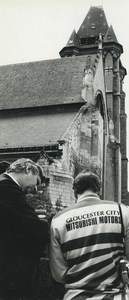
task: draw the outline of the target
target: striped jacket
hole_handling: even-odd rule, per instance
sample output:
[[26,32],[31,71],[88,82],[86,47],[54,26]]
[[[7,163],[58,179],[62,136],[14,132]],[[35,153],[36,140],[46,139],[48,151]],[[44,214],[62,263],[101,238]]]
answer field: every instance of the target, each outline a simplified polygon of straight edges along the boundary
[[[119,292],[123,285],[120,279],[119,272],[119,262],[123,255],[123,244],[121,230],[121,219],[118,204],[114,202],[100,200],[96,194],[91,194],[86,197],[85,193],[78,199],[78,203],[69,208],[65,209],[54,217],[51,224],[50,260],[50,266],[53,277],[57,281],[65,284],[66,294],[65,292],[64,300],[69,300],[74,299],[74,297],[80,294],[85,295],[85,299],[106,299],[104,295],[110,293],[115,295]],[[129,249],[129,208],[124,205],[121,205],[127,243],[126,247]]]

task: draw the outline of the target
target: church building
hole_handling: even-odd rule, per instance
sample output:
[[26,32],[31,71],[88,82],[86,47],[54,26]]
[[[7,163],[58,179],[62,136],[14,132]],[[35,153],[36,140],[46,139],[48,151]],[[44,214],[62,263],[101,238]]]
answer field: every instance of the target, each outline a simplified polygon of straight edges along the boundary
[[101,198],[118,202],[129,203],[127,199],[128,163],[126,148],[126,128],[125,95],[123,88],[123,81],[126,74],[126,68],[122,65],[121,56],[123,52],[123,48],[117,39],[113,27],[108,25],[104,10],[100,7],[92,6],[89,11],[77,32],[74,30],[71,34],[66,45],[60,50],[60,59],[47,60],[2,66],[0,68],[0,125],[1,129],[0,148],[0,161],[5,160],[11,162],[21,157],[28,157],[37,161],[43,166],[44,172],[49,179],[49,185],[45,191],[41,188],[37,208],[44,207],[44,197],[46,197],[46,210],[48,203],[57,210],[70,205],[74,203],[74,195],[72,186],[74,177],[82,170],[87,170],[95,171],[101,178],[102,183]]

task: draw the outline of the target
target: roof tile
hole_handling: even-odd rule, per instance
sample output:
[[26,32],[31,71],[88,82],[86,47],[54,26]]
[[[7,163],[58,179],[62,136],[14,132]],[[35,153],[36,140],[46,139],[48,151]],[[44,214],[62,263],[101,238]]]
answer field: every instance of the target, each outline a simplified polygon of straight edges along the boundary
[[[81,95],[81,90],[83,82],[83,72],[90,55],[78,57],[67,57],[60,59],[40,61],[21,64],[1,66],[0,69],[0,110],[12,109],[21,108],[46,106],[53,105],[75,103],[83,102]],[[95,59],[96,55],[91,55],[91,65],[95,65]]]

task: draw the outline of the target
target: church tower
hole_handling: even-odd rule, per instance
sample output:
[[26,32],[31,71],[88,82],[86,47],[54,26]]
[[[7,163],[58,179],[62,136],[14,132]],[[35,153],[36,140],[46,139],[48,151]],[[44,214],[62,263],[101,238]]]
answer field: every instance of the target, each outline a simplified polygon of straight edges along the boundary
[[108,191],[110,183],[109,177],[112,175],[114,179],[115,193],[114,191],[115,201],[122,202],[126,203],[127,191],[127,184],[128,176],[127,172],[128,160],[126,154],[126,123],[125,102],[125,94],[123,90],[123,81],[126,74],[126,70],[123,66],[121,60],[121,55],[123,52],[123,47],[118,41],[112,26],[108,26],[107,20],[104,11],[102,7],[91,7],[77,33],[74,29],[65,47],[60,51],[60,55],[62,58],[66,57],[91,55],[100,52],[102,53],[103,67],[103,73],[105,85],[105,90],[107,114],[108,120],[107,118],[109,135],[107,146],[105,149],[106,160],[105,161],[106,165],[105,170],[106,173],[104,183],[106,192],[104,197],[108,197]]
[[[46,203],[48,201],[57,209],[71,205],[75,200],[73,190],[73,180],[78,173],[83,170],[90,171],[94,171],[99,174],[102,182],[101,198],[129,204],[127,186],[127,173],[128,162],[126,150],[126,127],[125,94],[123,90],[123,81],[126,74],[126,70],[122,64],[121,60],[121,56],[123,52],[123,47],[118,41],[112,26],[109,27],[103,8],[93,6],[89,11],[77,32],[73,30],[67,43],[60,52],[61,58],[57,59],[4,66],[0,66],[0,124],[1,128],[0,151],[0,161],[5,160],[10,162],[20,157],[28,157],[34,160],[38,158],[44,169],[45,175],[50,178],[50,182],[46,195]],[[45,200],[41,196],[41,204]]]

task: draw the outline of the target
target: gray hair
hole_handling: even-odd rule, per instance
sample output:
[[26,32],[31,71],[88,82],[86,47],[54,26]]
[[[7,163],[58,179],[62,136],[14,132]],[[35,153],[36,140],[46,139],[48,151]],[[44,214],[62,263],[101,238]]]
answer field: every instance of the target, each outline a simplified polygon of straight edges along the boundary
[[7,173],[15,172],[18,173],[27,173],[27,170],[31,171],[33,175],[38,174],[40,176],[41,180],[42,183],[45,179],[45,178],[42,167],[37,163],[36,163],[30,159],[26,158],[21,158],[17,160],[10,164],[10,165],[7,170]]

